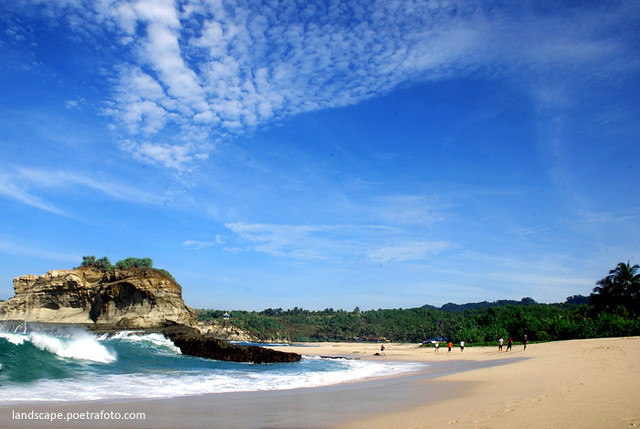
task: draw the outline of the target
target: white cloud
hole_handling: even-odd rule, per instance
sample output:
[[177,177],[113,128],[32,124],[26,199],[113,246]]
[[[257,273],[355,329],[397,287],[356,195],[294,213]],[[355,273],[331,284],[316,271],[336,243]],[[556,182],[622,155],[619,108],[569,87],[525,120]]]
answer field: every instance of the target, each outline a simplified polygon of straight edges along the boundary
[[192,248],[196,250],[200,250],[206,248],[214,246],[219,243],[216,241],[212,242],[208,242],[191,240],[187,240],[183,242],[183,246],[188,248]]
[[0,253],[21,256],[32,257],[63,262],[72,262],[76,263],[82,259],[79,255],[69,254],[64,253],[57,250],[49,251],[39,247],[30,247],[23,244],[17,244],[13,242],[0,239]]
[[452,206],[452,204],[444,201],[439,197],[431,195],[393,195],[379,197],[374,201],[375,206],[367,208],[367,211],[374,213],[380,218],[385,221],[393,224],[410,225],[430,225],[444,220],[453,215],[447,212]]
[[582,211],[578,213],[579,218],[586,223],[615,223],[636,222],[640,216],[640,210],[637,209],[633,211],[626,210],[621,212],[595,211]]
[[147,136],[155,134],[163,128],[171,118],[171,110],[175,109],[176,102],[167,96],[159,82],[139,68],[135,67],[125,67],[120,70],[120,80],[115,89],[114,101],[106,111],[116,117],[128,129],[129,133],[134,135],[140,132]]
[[418,241],[407,239],[403,231],[386,226],[364,225],[288,225],[266,224],[246,224],[241,222],[225,224],[239,239],[246,249],[278,257],[286,257],[304,260],[319,260],[333,258],[339,258],[345,261],[363,259],[377,263],[419,261],[453,246],[449,243],[442,241]]
[[[56,3],[67,15],[113,31],[130,54],[119,75],[108,112],[124,125],[132,140],[140,132],[147,141],[173,125],[184,134],[159,146],[176,145],[179,149],[164,151],[184,161],[161,163],[169,168],[182,168],[203,150],[199,143],[211,136],[235,135],[251,127],[312,110],[349,105],[390,90],[404,83],[476,74],[505,74],[516,80],[539,82],[535,90],[553,94],[558,74],[578,79],[608,79],[629,67],[637,69],[638,61],[625,54],[634,48],[631,41],[620,35],[618,29],[638,15],[637,2],[621,1],[614,10],[595,5],[539,10],[533,4],[518,2],[492,7],[481,1],[330,1],[322,4],[272,3],[227,4],[223,1],[186,0],[178,3],[171,0],[107,0],[93,3],[71,2]],[[147,146],[147,150],[158,146],[157,141]],[[55,13],[56,4],[46,8]]]
[[15,169],[16,176],[26,185],[41,189],[47,188],[60,189],[79,186],[84,187],[98,191],[115,199],[123,201],[151,204],[161,204],[163,199],[155,195],[123,183],[118,182],[111,179],[95,177],[72,172],[52,170],[45,170],[20,167]]
[[65,100],[64,102],[65,108],[69,109],[69,110],[77,108],[79,103],[75,100]]
[[204,160],[208,158],[208,153],[196,152],[197,148],[189,144],[179,145],[173,145],[164,143],[136,142],[128,140],[123,143],[123,148],[132,154],[134,158],[142,162],[158,165],[178,170],[188,169],[188,165],[195,159]]
[[27,205],[36,208],[60,215],[67,215],[64,211],[52,204],[46,202],[40,198],[31,194],[21,181],[16,182],[14,177],[11,175],[0,173],[0,195]]
[[30,206],[56,214],[70,216],[66,211],[46,201],[35,193],[58,192],[70,189],[88,188],[109,196],[115,200],[156,205],[163,203],[162,198],[158,196],[117,181],[82,175],[78,173],[64,171],[48,170],[20,167],[5,167],[6,173],[0,173],[0,194],[6,197]]
[[372,261],[385,264],[392,262],[421,261],[425,260],[430,256],[436,254],[453,247],[450,242],[440,241],[409,241],[402,244],[377,248],[369,253],[368,258]]

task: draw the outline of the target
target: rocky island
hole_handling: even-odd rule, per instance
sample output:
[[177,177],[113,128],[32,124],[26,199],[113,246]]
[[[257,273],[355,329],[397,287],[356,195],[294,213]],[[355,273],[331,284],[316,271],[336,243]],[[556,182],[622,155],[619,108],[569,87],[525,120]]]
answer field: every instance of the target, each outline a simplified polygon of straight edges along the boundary
[[94,330],[152,329],[178,324],[193,325],[196,321],[196,313],[183,302],[181,285],[158,270],[145,268],[135,268],[120,270],[104,271],[93,268],[80,267],[72,270],[55,270],[39,276],[29,274],[18,277],[13,280],[15,296],[0,305],[0,319],[5,320],[11,319],[33,322],[82,324]]
[[203,335],[196,326],[196,313],[183,302],[182,287],[164,271],[151,268],[102,269],[82,266],[71,270],[55,270],[39,276],[28,274],[13,279],[15,296],[4,302],[0,302],[0,320],[63,324],[85,327],[93,331],[104,332],[126,330],[141,330],[164,333],[185,354],[220,360],[261,363],[278,362],[294,362],[300,360],[300,355],[293,353],[284,353],[260,347],[238,346],[208,335]]

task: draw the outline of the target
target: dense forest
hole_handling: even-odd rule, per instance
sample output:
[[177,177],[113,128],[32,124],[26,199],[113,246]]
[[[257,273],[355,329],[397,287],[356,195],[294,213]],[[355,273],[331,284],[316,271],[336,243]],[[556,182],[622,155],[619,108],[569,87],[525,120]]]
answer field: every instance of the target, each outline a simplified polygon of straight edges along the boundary
[[518,301],[506,300],[459,305],[447,304],[439,308],[428,306],[406,309],[384,309],[361,311],[358,307],[351,311],[328,309],[320,311],[310,311],[295,307],[287,310],[270,308],[259,312],[210,310],[198,310],[198,320],[203,321],[221,318],[225,312],[231,313],[231,318],[227,321],[262,341],[367,341],[421,342],[433,338],[449,338],[455,342],[463,340],[469,345],[485,345],[496,344],[498,339],[511,337],[518,342],[527,334],[529,341],[545,341],[619,336],[640,335],[640,266],[621,263],[605,277],[597,282],[592,294],[588,297],[579,295],[570,297],[563,303],[549,304],[538,303],[529,297]]

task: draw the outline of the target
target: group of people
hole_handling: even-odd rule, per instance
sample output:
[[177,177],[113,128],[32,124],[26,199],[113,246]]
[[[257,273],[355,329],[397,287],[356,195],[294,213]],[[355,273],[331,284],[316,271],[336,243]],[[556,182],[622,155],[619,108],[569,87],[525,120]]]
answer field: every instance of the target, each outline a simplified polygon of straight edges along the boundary
[[[447,342],[448,352],[451,352],[453,345],[451,341]],[[440,342],[436,340],[435,345],[435,349],[436,353],[438,351],[440,346]],[[460,341],[460,350],[463,351],[464,351],[465,342],[464,341]]]
[[[512,347],[513,341],[511,337],[509,337],[507,341],[507,344],[506,351],[511,351]],[[498,351],[502,351],[504,343],[504,340],[501,336],[498,342]],[[526,350],[528,342],[528,338],[527,335],[524,335],[523,342],[524,349],[522,350]]]
[[[509,335],[507,342],[506,351],[512,351],[513,340]],[[498,350],[501,351],[503,350],[504,340],[501,336],[498,341]],[[527,335],[524,335],[523,342],[524,350],[526,350],[528,342],[528,339]],[[386,355],[386,349],[384,343],[380,349],[380,355]],[[440,345],[440,341],[435,341],[435,352],[438,352]],[[451,352],[453,345],[451,341],[447,342],[448,352]],[[463,353],[465,345],[465,341],[460,341],[460,349]]]

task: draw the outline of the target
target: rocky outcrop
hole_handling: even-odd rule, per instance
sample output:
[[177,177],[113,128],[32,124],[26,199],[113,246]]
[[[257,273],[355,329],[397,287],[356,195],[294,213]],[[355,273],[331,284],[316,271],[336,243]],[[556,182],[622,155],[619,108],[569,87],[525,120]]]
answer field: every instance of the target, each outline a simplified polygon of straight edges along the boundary
[[176,346],[180,348],[183,354],[205,358],[227,361],[240,362],[263,363],[275,363],[298,362],[302,356],[296,353],[282,352],[262,347],[254,346],[243,346],[233,345],[219,339],[209,336],[202,335],[197,329],[191,327],[179,326],[173,326],[162,330],[163,334],[169,338]]
[[240,341],[249,342],[257,340],[248,333],[227,321],[210,320],[205,322],[198,322],[197,327],[202,334],[216,338],[231,341]]
[[196,322],[195,312],[183,302],[181,285],[158,270],[138,268],[108,271],[103,271],[90,268],[79,268],[72,270],[55,270],[39,276],[25,275],[13,279],[15,296],[0,305],[0,320],[19,320],[40,322],[85,324],[97,329],[124,329],[159,328],[175,324],[192,325]]
[[[173,341],[183,354],[218,360],[259,363],[298,362],[302,356],[294,353],[286,353],[260,347],[232,345],[211,335],[203,335],[196,327],[196,314],[183,301],[181,287],[176,281],[155,269],[135,268],[122,270],[104,271],[91,268],[79,268],[72,270],[55,270],[39,276],[25,275],[14,279],[15,296],[5,302],[0,302],[0,320],[11,320],[60,325],[80,324],[96,331],[139,329],[162,333]],[[232,326],[222,325],[211,329],[222,336],[233,331]],[[236,331],[237,336],[247,335],[240,331]]]

